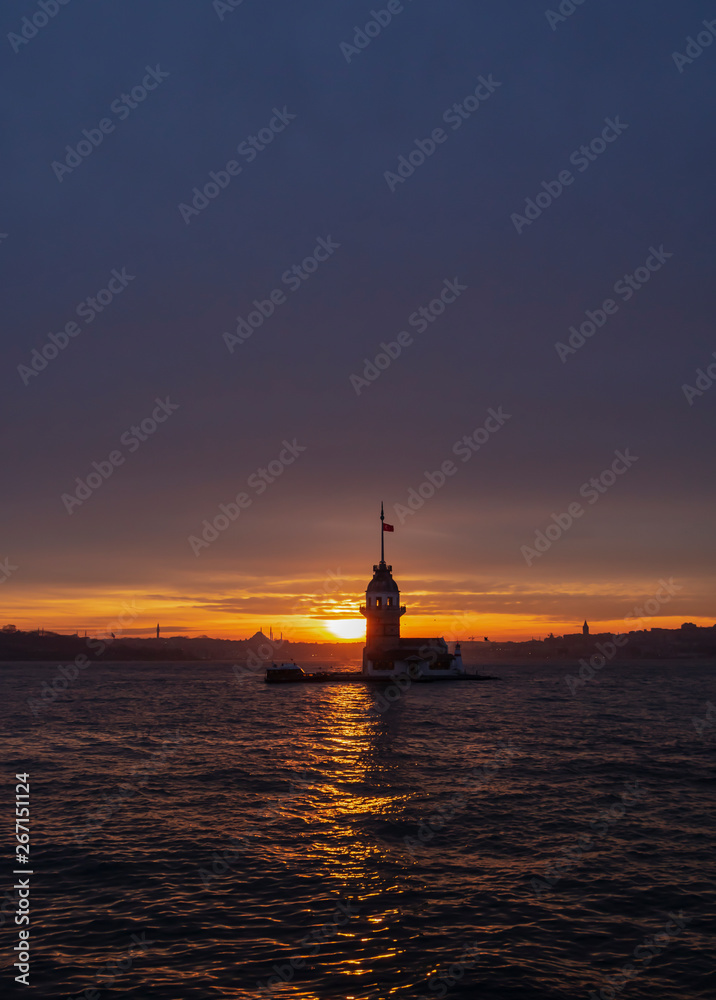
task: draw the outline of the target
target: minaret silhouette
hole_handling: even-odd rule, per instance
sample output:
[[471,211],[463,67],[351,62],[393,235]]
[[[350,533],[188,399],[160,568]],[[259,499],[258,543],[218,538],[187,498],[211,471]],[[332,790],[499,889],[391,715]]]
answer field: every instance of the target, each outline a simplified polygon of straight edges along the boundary
[[582,632],[584,636],[588,636],[590,634],[589,631],[589,626],[586,620],[585,620],[582,628]]

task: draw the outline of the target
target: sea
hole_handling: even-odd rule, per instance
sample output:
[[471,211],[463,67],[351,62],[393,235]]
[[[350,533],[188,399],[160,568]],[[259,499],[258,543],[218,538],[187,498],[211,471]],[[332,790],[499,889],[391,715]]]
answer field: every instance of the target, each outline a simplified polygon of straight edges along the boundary
[[[497,679],[487,682],[386,685],[266,685],[262,677],[231,663],[95,663],[80,673],[54,663],[1,663],[3,756],[0,814],[3,818],[2,995],[56,998],[164,1000],[255,1000],[378,1000],[434,998],[496,1000],[574,1000],[578,998],[686,1000],[716,997],[716,664],[677,663],[609,665],[580,681],[576,664],[481,667]],[[29,864],[19,862],[14,832],[16,776],[27,773],[30,787]],[[17,913],[29,914],[29,989],[16,982]],[[18,884],[29,886],[29,909],[20,908]]]

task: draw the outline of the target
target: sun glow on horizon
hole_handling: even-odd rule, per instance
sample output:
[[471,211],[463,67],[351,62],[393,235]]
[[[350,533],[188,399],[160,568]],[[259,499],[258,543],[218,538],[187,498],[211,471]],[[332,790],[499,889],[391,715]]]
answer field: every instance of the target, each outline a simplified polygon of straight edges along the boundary
[[[360,581],[344,575],[342,592],[321,594],[315,579],[269,581],[266,585],[229,589],[223,581],[214,589],[187,594],[180,588],[174,591],[117,587],[52,586],[22,583],[18,576],[17,584],[4,597],[0,629],[12,622],[20,631],[44,630],[61,634],[115,635],[153,639],[158,622],[162,639],[178,635],[236,640],[247,639],[261,629],[294,643],[365,642],[365,619],[357,615]],[[622,585],[617,594],[613,584],[584,587],[570,581],[541,593],[500,585],[478,594],[479,586],[461,582],[457,593],[437,579],[426,586],[411,580],[403,595],[409,611],[401,621],[401,633],[406,637],[441,636],[449,640],[503,643],[580,633],[585,617],[593,634],[658,628],[677,629],[686,621],[703,628],[715,625],[711,597],[698,589],[700,581],[692,581],[687,591],[696,593],[695,598],[678,596],[654,617],[625,618],[627,610],[640,616],[656,585],[639,581]]]
[[341,639],[358,639],[363,638],[365,634],[366,624],[364,618],[348,618],[350,619],[328,620],[324,620],[325,627],[337,637]]

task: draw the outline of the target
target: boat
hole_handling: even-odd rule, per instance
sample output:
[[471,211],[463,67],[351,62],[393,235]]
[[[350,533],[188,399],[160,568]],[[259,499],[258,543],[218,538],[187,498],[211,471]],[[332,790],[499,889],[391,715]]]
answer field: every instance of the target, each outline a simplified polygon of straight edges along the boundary
[[[393,677],[367,675],[361,672],[331,671],[306,672],[296,664],[292,662],[279,664],[273,663],[266,668],[265,682],[270,684],[289,683],[357,683],[390,684]],[[461,673],[445,674],[434,676],[421,676],[419,672],[412,675],[400,675],[400,680],[407,680],[408,686],[414,682],[425,683],[434,683],[440,681],[472,681],[495,680],[499,678],[485,675]]]
[[293,662],[279,664],[273,663],[267,667],[265,679],[266,683],[282,683],[301,682],[306,680],[307,676],[301,667]]

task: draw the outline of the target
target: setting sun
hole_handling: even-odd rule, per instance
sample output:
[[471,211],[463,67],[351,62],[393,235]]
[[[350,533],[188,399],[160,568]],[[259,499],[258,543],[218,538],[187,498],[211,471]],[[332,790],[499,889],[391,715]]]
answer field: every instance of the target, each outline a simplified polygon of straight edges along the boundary
[[364,637],[366,625],[364,619],[352,618],[347,619],[333,620],[324,621],[326,628],[339,638],[344,639],[359,639]]

